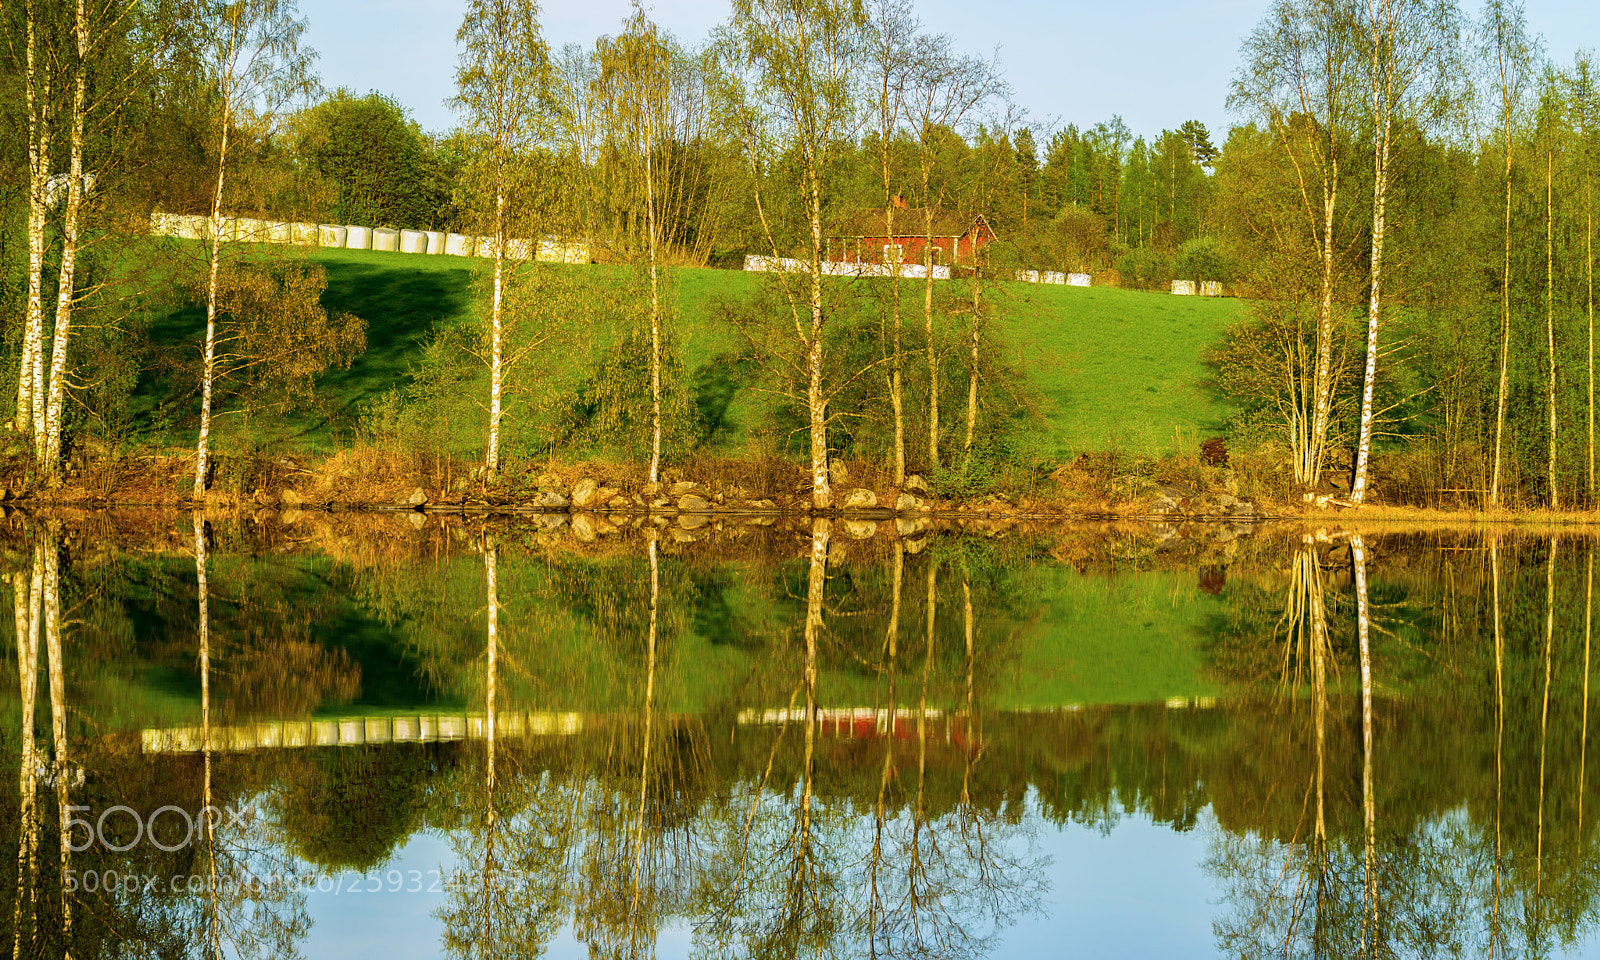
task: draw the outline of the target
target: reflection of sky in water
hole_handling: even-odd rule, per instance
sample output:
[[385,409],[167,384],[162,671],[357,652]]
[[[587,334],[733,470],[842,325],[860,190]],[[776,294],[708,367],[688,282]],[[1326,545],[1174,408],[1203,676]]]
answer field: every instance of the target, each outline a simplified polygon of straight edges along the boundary
[[[1213,942],[1211,926],[1213,887],[1201,868],[1213,822],[1207,812],[1196,829],[1181,834],[1139,815],[1125,815],[1106,836],[1096,827],[1072,824],[1058,830],[1047,826],[1037,833],[1037,852],[1051,862],[1043,912],[1024,917],[1005,931],[992,956],[1064,956],[1107,957],[1184,956],[1210,952]],[[446,901],[442,893],[312,893],[307,905],[314,924],[302,947],[309,960],[335,957],[398,960],[440,956],[440,923],[432,914]],[[433,832],[414,836],[377,872],[421,870],[429,884],[442,866],[447,874],[453,859],[448,839]],[[654,954],[662,960],[688,957],[692,938],[691,926],[680,919],[662,931]],[[576,940],[566,924],[549,945],[546,955],[556,958],[588,958],[588,947]]]

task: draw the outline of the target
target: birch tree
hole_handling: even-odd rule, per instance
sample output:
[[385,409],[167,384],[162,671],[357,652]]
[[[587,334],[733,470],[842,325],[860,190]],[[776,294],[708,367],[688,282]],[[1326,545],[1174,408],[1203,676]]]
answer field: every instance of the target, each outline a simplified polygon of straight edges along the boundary
[[1298,195],[1297,242],[1308,242],[1316,257],[1315,345],[1300,423],[1292,438],[1294,480],[1308,491],[1318,483],[1326,455],[1335,379],[1336,290],[1339,280],[1337,217],[1343,184],[1342,153],[1352,120],[1353,10],[1345,0],[1277,0],[1243,45],[1245,62],[1229,96],[1229,107],[1261,116],[1269,125],[1294,172]]
[[193,499],[204,499],[209,469],[214,394],[217,372],[219,278],[225,237],[223,213],[228,168],[235,127],[247,121],[266,122],[291,99],[309,90],[313,83],[309,72],[314,53],[298,46],[307,21],[294,18],[297,11],[294,0],[230,0],[216,9],[205,39],[205,59],[220,111],[215,132],[216,177],[211,196],[209,223],[209,256],[206,292],[206,329],[202,358],[201,409],[197,441]]
[[[878,161],[883,193],[885,235],[895,237],[894,218],[899,193],[891,167],[893,144],[899,135],[906,105],[907,89],[915,64],[915,36],[919,25],[913,15],[910,0],[868,0],[870,31],[866,42],[874,86],[875,131],[878,136]],[[902,335],[902,282],[901,258],[890,258],[891,284],[885,348],[888,361],[887,381],[893,426],[892,479],[898,487],[906,477],[906,447],[904,405],[904,357]]]
[[1461,68],[1455,55],[1461,27],[1454,0],[1365,0],[1364,39],[1368,47],[1367,72],[1370,99],[1374,172],[1369,267],[1368,321],[1359,433],[1351,501],[1363,502],[1368,484],[1370,454],[1375,417],[1374,398],[1379,353],[1389,188],[1394,177],[1393,132],[1395,120],[1416,120],[1426,127],[1439,117],[1453,98],[1452,79]]
[[812,501],[815,510],[832,507],[827,436],[829,392],[826,381],[823,337],[826,321],[823,293],[824,212],[830,191],[826,170],[836,151],[853,139],[858,119],[856,84],[860,45],[867,18],[862,0],[734,0],[732,18],[722,31],[720,57],[725,73],[729,113],[743,144],[755,192],[754,200],[762,230],[775,258],[782,254],[771,222],[771,204],[762,187],[764,168],[785,149],[795,162],[796,180],[792,185],[804,211],[805,274],[799,282],[784,272],[777,273],[801,354],[808,422]]
[[1594,302],[1593,285],[1594,263],[1593,238],[1594,230],[1593,192],[1594,114],[1597,104],[1593,56],[1585,52],[1576,57],[1570,79],[1570,97],[1572,116],[1578,139],[1578,157],[1584,216],[1584,262],[1587,362],[1586,420],[1587,430],[1587,454],[1586,487],[1589,501],[1592,506],[1596,495],[1595,458],[1594,355]]
[[1508,404],[1511,325],[1511,258],[1513,138],[1522,108],[1529,71],[1537,55],[1537,45],[1526,35],[1521,6],[1501,0],[1489,0],[1485,8],[1480,29],[1488,45],[1498,92],[1497,121],[1503,152],[1503,188],[1502,253],[1500,295],[1500,331],[1494,449],[1488,503],[1492,506],[1500,505],[1504,452],[1504,435]]
[[13,429],[34,438],[37,444],[44,434],[43,377],[43,271],[46,241],[45,236],[48,186],[50,178],[52,64],[35,0],[25,0],[24,8],[26,40],[24,78],[27,124],[29,205],[28,224],[28,283],[22,350],[19,363],[18,396]]
[[[923,305],[929,387],[928,468],[935,471],[940,465],[939,440],[939,371],[934,319],[933,230],[935,210],[947,196],[945,185],[934,183],[938,159],[938,132],[961,125],[969,113],[1004,89],[997,65],[975,57],[956,54],[947,35],[919,37],[912,57],[914,65],[908,93],[908,117],[916,131],[922,206],[924,288]],[[952,250],[952,262],[960,251]],[[974,243],[974,270],[977,255]]]
[[604,226],[610,250],[643,265],[647,287],[648,369],[650,396],[650,483],[659,482],[664,433],[663,378],[673,337],[670,262],[699,262],[708,250],[715,202],[697,204],[695,198],[717,189],[705,164],[696,162],[691,153],[704,145],[708,117],[707,92],[700,64],[686,54],[637,5],[619,37],[601,39],[595,48],[595,63],[580,92],[568,93],[570,116],[588,117],[585,155],[592,179],[605,181],[591,193],[605,205]]
[[510,249],[508,228],[514,213],[517,158],[549,136],[549,54],[540,32],[537,3],[532,0],[471,0],[455,39],[462,49],[456,73],[457,93],[450,103],[465,115],[465,128],[486,146],[486,200],[492,198],[489,219],[493,229],[487,356],[490,379],[487,438],[483,474],[490,484],[498,478],[506,375],[508,368],[506,290],[508,275],[530,251]]

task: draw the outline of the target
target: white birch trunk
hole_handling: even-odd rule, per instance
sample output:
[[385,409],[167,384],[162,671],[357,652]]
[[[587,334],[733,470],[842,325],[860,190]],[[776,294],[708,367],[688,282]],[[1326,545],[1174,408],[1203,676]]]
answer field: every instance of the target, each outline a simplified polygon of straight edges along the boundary
[[27,34],[25,95],[27,100],[29,169],[28,270],[28,288],[22,353],[20,358],[17,408],[13,423],[14,430],[33,436],[36,456],[43,436],[34,408],[42,414],[39,368],[43,331],[42,292],[47,204],[45,197],[50,173],[48,123],[49,78],[41,78],[36,58],[37,33],[31,1],[27,6]]
[[230,142],[231,108],[231,73],[225,78],[223,111],[216,183],[212,198],[210,221],[211,242],[207,288],[206,325],[202,372],[202,403],[196,451],[196,468],[192,497],[196,502],[205,498],[210,456],[210,438],[216,367],[217,311],[218,281],[222,238],[222,205],[227,157]]
[[928,197],[928,174],[924,169],[924,249],[923,264],[925,272],[924,293],[924,311],[927,365],[929,372],[929,407],[928,470],[930,474],[936,471],[940,464],[938,444],[939,438],[939,391],[938,362],[934,326],[933,293],[934,286],[931,261],[932,215]]
[[663,427],[662,421],[661,346],[661,302],[659,288],[659,256],[655,202],[653,152],[652,148],[654,132],[648,105],[643,112],[647,122],[644,151],[647,225],[647,251],[650,292],[651,351],[650,365],[652,408],[652,432],[649,483],[659,483]]
[[827,400],[823,383],[824,356],[822,339],[824,322],[822,268],[822,231],[820,158],[811,156],[809,214],[811,235],[810,280],[810,326],[807,344],[808,401],[812,482],[812,504],[814,509],[823,510],[831,508],[831,495],[827,441]]
[[[1377,41],[1387,37],[1392,41],[1392,29],[1379,29],[1372,45],[1371,64],[1375,125],[1374,162],[1374,180],[1367,338],[1358,444],[1351,500],[1356,503],[1363,503],[1367,490],[1374,415],[1373,411],[1381,314],[1381,297],[1391,130],[1392,100],[1386,64],[1381,61],[1380,48],[1385,45]],[[1386,27],[1392,26],[1389,2],[1381,3],[1381,23]]]
[[1504,207],[1501,285],[1501,341],[1498,366],[1497,399],[1493,461],[1489,494],[1489,505],[1499,506],[1503,463],[1503,447],[1509,392],[1510,300],[1511,202],[1512,196],[1512,104],[1508,87],[1503,51],[1500,60],[1504,132]]
[[51,355],[45,427],[45,444],[40,460],[45,476],[52,478],[58,476],[61,464],[62,422],[69,338],[75,297],[75,271],[83,190],[84,117],[86,94],[86,64],[89,42],[84,0],[77,0],[75,10],[76,61],[71,116],[69,179],[63,229],[63,243],[58,279],[58,294]]
[[221,920],[218,896],[218,878],[216,826],[218,818],[213,813],[212,768],[213,749],[211,720],[208,549],[204,515],[197,511],[193,516],[197,586],[197,624],[201,689],[201,739],[203,758],[202,815],[206,841],[209,911],[208,937],[213,957],[221,957]]
[[1377,927],[1376,820],[1375,786],[1373,770],[1373,689],[1370,644],[1370,606],[1363,536],[1357,534],[1351,538],[1352,555],[1357,602],[1357,618],[1362,694],[1364,860],[1365,871],[1363,925],[1364,955],[1374,957],[1374,939]]
[[505,222],[504,158],[496,157],[496,234],[492,286],[491,315],[490,399],[488,442],[485,455],[485,481],[492,484],[498,479],[500,462],[499,453],[500,431],[502,415],[503,367],[503,290],[507,234]]
[[39,838],[37,773],[39,761],[34,728],[36,708],[39,629],[38,608],[42,591],[43,561],[41,544],[34,547],[32,577],[18,571],[9,578],[13,588],[15,630],[21,701],[19,780],[19,830],[17,858],[17,890],[13,913],[13,957],[22,957],[24,927],[28,930],[31,949],[36,921],[36,887]]
[[1547,149],[1547,245],[1546,321],[1548,366],[1547,372],[1548,453],[1547,468],[1550,507],[1554,510],[1560,507],[1557,471],[1557,421],[1556,402],[1557,370],[1553,302],[1553,296],[1555,281],[1553,269],[1553,151]]

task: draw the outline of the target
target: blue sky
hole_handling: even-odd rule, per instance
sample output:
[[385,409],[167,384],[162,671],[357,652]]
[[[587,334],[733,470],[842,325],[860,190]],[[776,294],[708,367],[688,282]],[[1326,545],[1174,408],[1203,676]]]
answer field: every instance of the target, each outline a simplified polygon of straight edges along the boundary
[[[951,35],[962,50],[979,54],[998,52],[1015,100],[1043,128],[1074,123],[1083,128],[1119,114],[1135,134],[1152,137],[1191,118],[1206,123],[1219,147],[1233,121],[1224,104],[1241,41],[1267,9],[1267,0],[1212,0],[1206,3],[1141,0],[1091,4],[1011,0],[917,0],[917,13],[927,30]],[[320,53],[319,69],[325,85],[379,91],[396,97],[426,129],[447,130],[455,121],[443,101],[451,95],[456,54],[453,37],[465,4],[456,0],[300,0],[300,11],[311,20],[306,41]],[[1525,0],[1529,29],[1542,35],[1550,56],[1566,64],[1578,49],[1600,47],[1600,2],[1591,0]],[[615,32],[630,10],[629,0],[550,0],[540,6],[546,40],[555,48],[570,42],[589,45],[600,35]],[[654,19],[688,43],[700,42],[727,14],[726,2],[659,0],[646,6]],[[1476,14],[1477,0],[1464,0],[1463,9]]]

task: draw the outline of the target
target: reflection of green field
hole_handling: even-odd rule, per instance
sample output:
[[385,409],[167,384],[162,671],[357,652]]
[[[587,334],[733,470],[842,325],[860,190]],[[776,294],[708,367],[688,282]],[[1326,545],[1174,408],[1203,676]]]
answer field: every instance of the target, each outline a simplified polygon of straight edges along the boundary
[[[211,568],[213,696],[220,724],[267,718],[391,717],[482,711],[487,690],[483,560],[459,555],[371,575],[317,555],[252,558],[220,556]],[[1202,625],[1222,609],[1221,600],[1197,592],[1192,573],[1085,574],[1052,563],[973,578],[974,658],[970,665],[975,706],[987,710],[1025,710],[1214,696],[1199,649]],[[625,713],[642,709],[650,678],[648,564],[641,558],[558,562],[507,551],[499,562],[498,704],[503,711]],[[738,711],[803,705],[805,564],[705,563],[664,560],[652,700],[663,713],[731,716]],[[119,589],[102,591],[80,608],[68,689],[82,714],[111,729],[192,724],[198,719],[199,685],[191,564],[176,560],[129,560],[118,573]],[[826,708],[907,707],[923,701],[944,711],[965,709],[968,667],[959,565],[940,564],[931,655],[926,638],[926,556],[907,564],[897,659],[890,667],[883,656],[890,583],[887,568],[859,563],[833,569],[817,658],[816,702]],[[353,700],[337,695],[339,676],[356,679]]]
[[[1241,311],[1236,300],[1186,298],[1116,289],[1010,284],[1000,300],[1006,311],[995,332],[1019,359],[1046,419],[1034,452],[1044,457],[1109,447],[1137,453],[1169,453],[1179,441],[1188,449],[1218,428],[1229,409],[1202,384],[1208,372],[1200,359]],[[282,435],[302,445],[327,446],[353,427],[363,406],[408,380],[423,343],[436,327],[473,324],[477,308],[474,276],[485,261],[364,251],[313,250],[307,256],[326,267],[329,286],[323,302],[329,309],[356,314],[368,323],[367,349],[346,371],[332,371],[320,379],[318,407],[290,416]],[[740,451],[761,398],[751,387],[755,369],[739,359],[741,336],[715,318],[717,300],[744,296],[758,280],[742,271],[682,269],[676,272],[675,298],[683,318],[682,354],[711,443],[719,450]],[[550,266],[557,275],[571,278],[580,336],[562,335],[558,364],[540,363],[541,376],[562,378],[554,387],[570,390],[619,335],[616,319],[596,315],[592,305],[637,279],[635,271],[615,266]],[[139,411],[149,419],[166,396],[172,442],[190,442],[177,385],[147,380],[140,388]],[[155,318],[150,340],[179,347],[196,342],[203,330],[203,310],[190,308]],[[450,447],[465,454],[481,443],[482,425],[465,405],[449,422]],[[463,388],[474,396],[484,385],[473,381]],[[529,415],[536,421],[553,414],[547,409]],[[233,429],[231,417],[219,429]]]

